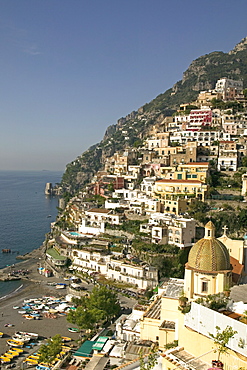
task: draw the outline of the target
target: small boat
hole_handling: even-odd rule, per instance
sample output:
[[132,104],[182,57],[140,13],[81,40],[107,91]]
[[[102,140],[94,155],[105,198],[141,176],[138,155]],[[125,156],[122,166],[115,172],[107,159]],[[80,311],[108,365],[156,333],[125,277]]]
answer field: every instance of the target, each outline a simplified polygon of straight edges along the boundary
[[15,335],[20,337],[24,335],[27,336],[28,336],[32,339],[38,339],[38,335],[39,336],[37,333],[27,332],[18,331],[14,333],[16,334]]
[[70,327],[72,328],[68,328],[68,331],[75,333],[75,332],[79,332],[79,329],[77,328]]
[[20,348],[15,347],[15,348],[10,350],[10,351],[13,350],[18,353],[21,354],[25,351],[24,350]]
[[17,357],[20,356],[20,352],[19,352],[15,350],[10,349],[7,353],[9,353],[13,355],[13,357]]
[[62,340],[64,342],[68,342],[72,340],[70,337],[64,337],[63,335]]
[[7,357],[2,355],[3,356],[0,356],[1,363],[4,363],[2,364],[6,363],[10,363],[11,361],[11,359]]
[[31,337],[24,335],[20,337],[16,336],[12,336],[12,339],[18,341],[23,341],[21,342],[28,343],[31,339]]
[[28,315],[23,315],[24,318],[28,320],[33,320],[34,318],[34,316]]
[[5,354],[4,352],[4,357],[9,357],[7,358],[13,359],[15,356],[12,354],[8,352],[6,352]]
[[42,363],[41,363],[36,366],[36,370],[50,370],[50,367],[47,365],[49,364],[45,365]]
[[4,333],[2,332],[0,332],[0,337],[1,339],[4,335]]
[[35,355],[31,355],[27,357],[30,359],[37,360],[41,357],[40,356],[39,354]]
[[59,289],[63,289],[67,286],[65,285],[67,284],[60,283],[56,284],[56,287],[54,288]]
[[21,348],[24,346],[24,342],[11,339],[10,338],[7,342],[7,344],[14,347]]
[[52,215],[47,215],[47,218],[50,218],[51,216]]
[[28,364],[33,365],[37,365],[38,363],[38,361],[34,359],[32,359],[28,357],[29,358],[27,358],[22,362],[26,362]]

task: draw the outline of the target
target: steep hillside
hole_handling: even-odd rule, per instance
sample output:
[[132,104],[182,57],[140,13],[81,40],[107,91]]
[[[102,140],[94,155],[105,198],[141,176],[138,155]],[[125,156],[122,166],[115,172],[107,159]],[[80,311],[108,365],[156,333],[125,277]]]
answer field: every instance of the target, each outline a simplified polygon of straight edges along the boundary
[[213,89],[218,78],[226,77],[236,79],[243,79],[245,89],[247,85],[247,36],[228,53],[220,52],[216,51],[198,58],[192,62],[188,69],[184,72],[182,80],[178,81],[173,87],[138,109],[138,112],[132,112],[128,116],[119,119],[116,125],[109,126],[102,141],[98,144],[94,145],[68,165],[62,179],[62,184],[64,191],[68,191],[73,195],[78,189],[89,181],[95,172],[101,168],[105,158],[112,155],[116,151],[122,150],[126,147],[134,146],[138,147],[141,143],[148,128],[165,117],[172,114],[182,103],[187,103],[196,99],[199,91]]

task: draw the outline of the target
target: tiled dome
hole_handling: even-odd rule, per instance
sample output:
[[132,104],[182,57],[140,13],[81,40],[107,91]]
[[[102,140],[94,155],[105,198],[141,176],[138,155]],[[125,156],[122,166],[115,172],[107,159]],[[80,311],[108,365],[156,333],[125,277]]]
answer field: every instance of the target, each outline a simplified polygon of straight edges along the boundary
[[191,248],[188,259],[188,266],[195,269],[210,272],[215,271],[230,270],[230,258],[229,253],[225,245],[220,241],[214,237],[215,227],[211,221],[205,225],[205,237],[201,239]]

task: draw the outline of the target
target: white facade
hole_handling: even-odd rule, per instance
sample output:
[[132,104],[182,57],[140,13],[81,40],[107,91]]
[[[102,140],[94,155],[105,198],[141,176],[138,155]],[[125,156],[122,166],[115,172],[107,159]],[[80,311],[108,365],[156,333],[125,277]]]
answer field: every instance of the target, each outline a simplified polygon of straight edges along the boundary
[[216,82],[215,91],[221,94],[222,94],[224,100],[225,99],[230,98],[242,93],[243,89],[243,81],[241,80],[235,80],[224,77],[223,77]]
[[115,214],[109,209],[94,208],[84,212],[87,220],[87,222],[91,224],[91,226],[97,225],[102,222],[108,222],[112,224],[117,224],[117,226],[120,222],[120,216],[117,214]]
[[218,159],[218,165],[217,167],[219,171],[225,171],[223,170],[230,171],[237,171],[238,163],[237,150],[224,150],[220,151]]
[[172,215],[160,213],[155,213],[150,216],[149,223],[140,225],[140,231],[146,233],[151,233],[153,243],[164,243],[176,245],[177,247],[182,248],[189,247],[194,243],[196,226],[196,221],[193,219],[189,219]]
[[155,183],[156,179],[156,177],[146,177],[146,179],[145,177],[140,185],[141,189],[141,191],[144,193],[149,196],[153,195]]
[[148,287],[156,287],[158,283],[158,270],[155,268],[144,263],[137,264],[125,259],[120,257],[116,258],[113,254],[106,254],[99,251],[93,251],[87,248],[80,250],[73,250],[71,257],[73,261],[72,266],[75,270],[83,271],[90,274],[96,272],[105,275],[106,278],[113,279],[135,285],[140,289],[145,289]]
[[85,234],[89,234],[97,236],[98,235],[105,232],[105,222],[101,221],[100,221],[96,223],[98,224],[94,223],[94,226],[90,225],[85,218],[83,218],[81,224],[78,228],[79,233]]
[[191,141],[196,141],[198,142],[198,146],[211,146],[214,141],[225,140],[225,141],[230,140],[230,135],[231,134],[220,131],[176,131],[178,132],[173,132],[173,133],[170,137],[170,142],[177,142],[181,144],[186,144]]
[[113,279],[136,285],[141,289],[145,289],[148,287],[155,287],[158,283],[158,270],[152,266],[144,265],[137,265],[126,262],[122,260],[112,259],[110,266],[108,265],[107,277]]
[[123,315],[116,321],[116,339],[119,339],[126,342],[131,342],[140,339],[140,320],[142,317],[145,311],[136,309],[137,308],[133,308],[131,314],[127,316]]

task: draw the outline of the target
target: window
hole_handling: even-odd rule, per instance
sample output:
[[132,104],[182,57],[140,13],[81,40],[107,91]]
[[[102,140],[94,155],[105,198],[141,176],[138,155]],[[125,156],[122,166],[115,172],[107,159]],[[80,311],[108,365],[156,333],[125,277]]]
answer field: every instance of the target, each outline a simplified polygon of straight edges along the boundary
[[182,179],[182,174],[178,174],[177,179]]
[[203,281],[202,284],[202,292],[207,293],[208,291],[208,282]]

